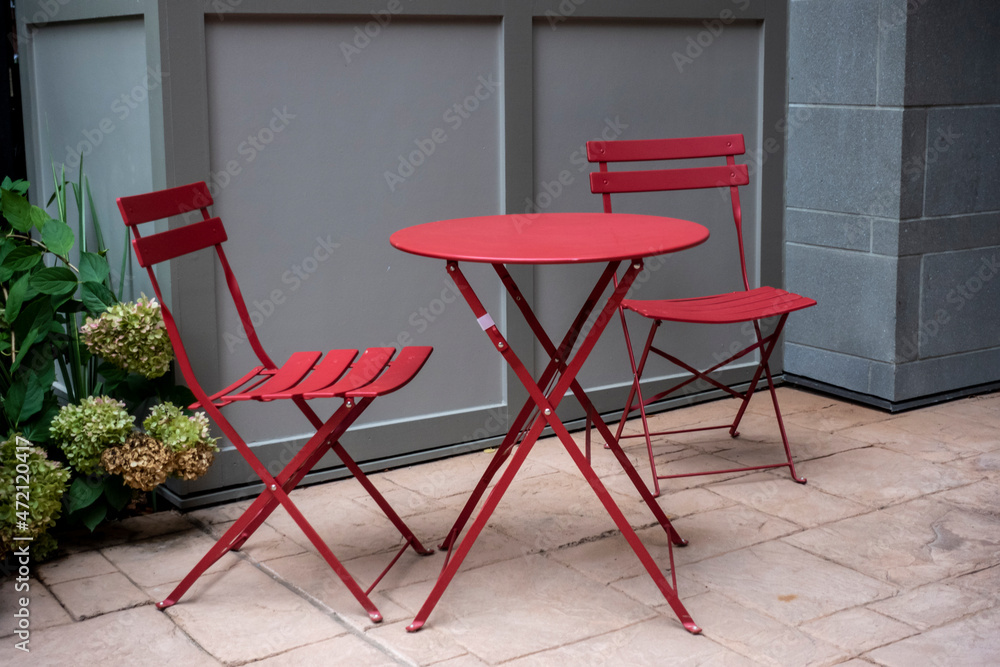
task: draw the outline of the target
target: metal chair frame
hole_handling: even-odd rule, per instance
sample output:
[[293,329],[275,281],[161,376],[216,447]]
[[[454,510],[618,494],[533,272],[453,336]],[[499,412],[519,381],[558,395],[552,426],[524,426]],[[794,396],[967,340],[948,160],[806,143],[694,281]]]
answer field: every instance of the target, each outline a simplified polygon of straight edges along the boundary
[[[117,199],[119,210],[134,239],[132,244],[139,264],[146,269],[161,307],[163,318],[175,352],[178,367],[197,400],[190,408],[204,410],[254,471],[266,488],[157,608],[162,610],[178,602],[193,583],[226,552],[239,550],[279,505],[284,508],[375,623],[383,618],[368,595],[408,547],[422,555],[434,553],[423,546],[338,441],[375,398],[396,391],[409,383],[422,367],[433,349],[429,347],[404,347],[393,360],[394,348],[369,348],[358,357],[358,350],[332,350],[324,356],[321,352],[296,352],[280,367],[265,352],[252,323],[241,292],[222,245],[228,238],[220,218],[208,215],[213,200],[204,181],[155,192]],[[214,248],[248,340],[260,363],[237,381],[211,396],[203,389],[194,372],[174,318],[164,300],[153,268],[156,264],[209,248]],[[359,585],[295,505],[289,494],[329,450],[334,452],[402,535],[404,544],[386,568],[366,590]],[[219,409],[234,402],[251,400],[265,402],[289,398],[317,430],[279,474],[273,476]],[[146,236],[140,235],[139,225],[196,211],[201,213],[202,220]],[[328,419],[322,420],[306,401],[315,398],[337,398],[343,402]]]
[[[796,473],[776,393],[769,362],[790,313],[817,304],[812,299],[771,287],[750,288],[745,258],[739,188],[750,183],[746,165],[736,165],[735,156],[746,153],[742,134],[703,137],[620,141],[592,141],[587,143],[588,161],[599,163],[599,171],[591,173],[591,191],[602,195],[604,212],[612,213],[611,194],[728,187],[737,237],[743,291],[684,299],[643,300],[625,299],[618,308],[634,379],[614,438],[619,439],[640,437],[645,439],[653,480],[653,495],[660,496],[660,479],[666,479],[787,467],[796,482],[805,483],[806,479]],[[738,428],[762,375],[766,378],[785,453],[785,462],[681,474],[661,475],[657,473],[652,442],[654,436],[728,428],[731,438],[739,435]],[[706,370],[700,370],[654,345],[655,334],[663,321],[726,324],[752,322],[755,338],[753,343]],[[733,422],[707,427],[650,432],[646,408],[699,379],[742,401]],[[689,378],[649,398],[644,398],[640,382],[651,352],[692,374]],[[760,358],[747,390],[739,392],[712,377],[712,373],[759,349]],[[699,158],[725,158],[725,165],[609,172],[608,164],[619,162],[658,161]],[[626,309],[652,321],[642,352],[637,363],[625,314]],[[623,435],[624,423],[636,409],[640,412],[643,434]],[[762,335],[761,320],[779,317],[774,329],[769,335]],[[589,446],[590,422],[588,417],[586,438]]]

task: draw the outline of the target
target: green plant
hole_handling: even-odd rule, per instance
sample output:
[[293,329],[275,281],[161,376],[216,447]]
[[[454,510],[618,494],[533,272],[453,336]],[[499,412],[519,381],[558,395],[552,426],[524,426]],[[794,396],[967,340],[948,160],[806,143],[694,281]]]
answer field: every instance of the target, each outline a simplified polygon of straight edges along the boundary
[[[131,430],[132,417],[123,418],[118,410],[141,415],[153,402],[167,400],[186,405],[194,399],[187,387],[175,386],[169,364],[172,354],[156,301],[141,300],[135,304],[122,304],[124,282],[113,288],[107,250],[88,181],[81,168],[76,182],[67,181],[65,168],[52,168],[54,191],[46,206],[55,205],[56,219],[27,200],[28,182],[4,179],[0,188],[0,390],[0,434],[18,431],[45,451],[51,459],[65,460],[72,465],[72,483],[64,499],[66,520],[93,528],[124,509],[133,498],[133,490],[124,485],[120,476],[105,474],[99,467],[100,456],[108,445],[121,443]],[[130,249],[125,238],[120,275],[125,276]],[[115,345],[115,331],[132,336],[125,345]],[[61,404],[78,407],[58,419]],[[75,207],[75,232],[69,223],[71,210]],[[94,396],[105,396],[104,403],[95,403]],[[63,448],[53,434],[66,442]]]
[[202,412],[189,416],[178,407],[169,402],[165,402],[153,407],[149,415],[143,422],[143,427],[149,435],[161,441],[173,451],[178,452],[202,445],[216,451],[215,443],[216,439],[209,436],[209,423],[206,415]]
[[148,378],[156,378],[168,373],[174,355],[170,340],[157,301],[141,298],[133,303],[120,303],[111,306],[96,319],[88,317],[82,328],[85,344],[90,351],[125,371],[136,373]]
[[43,559],[56,547],[56,541],[48,532],[56,523],[62,509],[62,499],[66,491],[70,477],[70,471],[48,457],[43,449],[36,447],[15,433],[0,444],[0,559],[15,549],[15,537],[31,537],[30,548],[34,558]]
[[51,432],[64,452],[71,466],[80,473],[89,474],[96,472],[100,464],[100,456],[106,448],[123,443],[128,435],[132,432],[135,418],[125,410],[125,404],[108,396],[83,398],[78,404],[68,404],[62,407],[51,423]]

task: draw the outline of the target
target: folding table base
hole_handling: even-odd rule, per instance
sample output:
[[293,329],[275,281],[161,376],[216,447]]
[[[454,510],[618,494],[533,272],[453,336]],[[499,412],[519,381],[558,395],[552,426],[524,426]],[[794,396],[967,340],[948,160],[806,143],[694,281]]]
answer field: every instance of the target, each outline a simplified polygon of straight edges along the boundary
[[[509,293],[527,320],[536,337],[550,355],[550,361],[537,383],[503,337],[455,262],[449,260],[447,267],[460,292],[469,304],[484,331],[515,373],[529,394],[529,399],[521,410],[441,547],[448,550],[448,558],[429,596],[407,629],[412,632],[422,627],[489,519],[546,425],[551,427],[685,628],[695,634],[702,632],[677,597],[672,545],[686,545],[649,493],[634,467],[615,440],[612,449],[622,466],[669,537],[672,585],[667,580],[557,415],[556,409],[567,391],[572,391],[590,416],[597,417],[602,430],[612,442],[611,434],[576,380],[576,376],[643,265],[641,260],[633,260],[574,355],[570,353],[588,318],[616,274],[620,261],[610,262],[582,307],[559,348],[554,346],[504,266],[500,264],[493,265]],[[495,474],[509,457],[510,462],[489,494],[465,536],[459,542],[458,537]],[[518,437],[536,409],[537,414],[518,446]],[[539,385],[550,387],[546,394]]]

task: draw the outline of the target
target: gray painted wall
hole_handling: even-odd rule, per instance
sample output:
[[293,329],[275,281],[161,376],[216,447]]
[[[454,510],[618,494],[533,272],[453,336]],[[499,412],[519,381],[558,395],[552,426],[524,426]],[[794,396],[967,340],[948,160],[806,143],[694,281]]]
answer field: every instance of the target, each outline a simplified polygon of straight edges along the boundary
[[789,288],[817,298],[819,305],[788,321],[785,371],[827,385],[848,389],[872,400],[901,405],[931,395],[1000,381],[1000,281],[993,280],[1000,271],[1000,27],[1000,12],[992,0],[840,0],[792,0],[790,10],[789,63],[789,116],[798,126],[789,134],[786,191],[786,274]]
[[[526,396],[446,280],[443,263],[404,255],[388,246],[394,230],[434,219],[537,208],[600,211],[600,199],[590,193],[579,150],[588,139],[657,137],[739,132],[746,134],[753,182],[743,193],[751,275],[768,284],[781,284],[783,159],[780,125],[785,106],[786,4],[767,0],[677,0],[670,2],[388,0],[191,2],[186,0],[102,1],[60,4],[50,16],[41,2],[18,2],[19,20],[33,21],[24,52],[29,115],[60,113],[51,136],[73,138],[94,119],[82,116],[50,72],[64,60],[114,94],[148,68],[162,73],[160,85],[150,88],[142,128],[110,134],[89,172],[103,188],[100,205],[116,226],[114,196],[201,180],[209,181],[231,238],[227,248],[265,345],[277,359],[302,348],[432,344],[437,351],[414,384],[375,405],[344,441],[372,468],[486,447],[504,432],[509,408],[518,409]],[[221,387],[250,361],[216,270],[208,257],[192,257],[173,264],[168,295],[204,385]],[[624,198],[615,208],[668,214],[705,221],[713,230],[712,246],[667,261],[639,280],[644,294],[691,294],[739,287],[728,200],[700,192],[685,198]],[[272,469],[278,470],[307,436],[308,426],[296,410],[269,404],[267,411],[239,405],[228,414]],[[514,276],[554,332],[567,324],[582,294],[575,270],[515,268]],[[620,334],[613,327],[581,376],[599,410],[611,412],[622,407],[629,376]],[[254,480],[235,452],[224,450],[209,475],[194,483],[170,483],[186,505],[240,496]],[[469,275],[514,348],[529,366],[541,364],[521,316],[507,318],[508,302],[488,267],[469,267]],[[745,334],[739,330],[700,331],[674,332],[679,346],[701,361],[712,360]],[[32,172],[40,177],[47,167],[40,125],[32,126]],[[107,171],[140,161],[129,182],[112,179]],[[342,475],[333,458],[311,480]],[[724,375],[731,384],[747,380],[750,371],[742,366]],[[578,406],[567,400],[561,411],[568,420],[579,416]],[[63,34],[79,34],[89,47],[55,39]],[[94,113],[106,113],[108,101],[96,99]]]

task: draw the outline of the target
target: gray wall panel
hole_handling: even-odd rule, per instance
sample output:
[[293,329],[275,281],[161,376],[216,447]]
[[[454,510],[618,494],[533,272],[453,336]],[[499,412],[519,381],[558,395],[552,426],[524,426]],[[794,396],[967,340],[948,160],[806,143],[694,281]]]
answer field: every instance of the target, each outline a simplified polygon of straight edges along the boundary
[[[212,169],[218,212],[229,225],[229,251],[265,348],[278,359],[298,349],[413,344],[436,345],[439,351],[404,396],[377,401],[361,423],[496,405],[503,402],[503,365],[445,276],[444,263],[407,255],[389,246],[389,235],[404,227],[441,218],[500,213],[502,192],[500,22],[395,21],[390,37],[356,41],[358,20],[263,19],[231,19],[206,25]],[[238,339],[239,323],[234,308],[220,296],[219,327],[222,376],[234,377],[252,361],[249,346]],[[307,425],[294,408],[278,418],[249,408],[233,410],[238,428],[249,428],[255,441],[277,438]],[[470,267],[490,311],[499,314],[500,290],[485,267]]]
[[[552,29],[547,21],[537,21],[535,35],[535,191],[533,201],[521,203],[522,210],[563,211],[602,211],[601,197],[590,192],[588,174],[598,167],[585,161],[584,141],[595,139],[636,139],[744,133],[749,156],[757,150],[760,124],[760,70],[762,28],[759,22],[731,22],[712,35],[702,22],[561,22]],[[612,202],[616,211],[666,215],[705,223],[713,233],[709,243],[676,255],[651,259],[633,291],[634,298],[662,298],[730,291],[742,288],[737,244],[728,194],[709,190],[684,193],[650,193],[615,196]],[[564,332],[601,270],[598,266],[580,267],[544,267],[536,270],[535,299],[543,322],[550,330]],[[661,336],[670,350],[691,363],[712,365],[733,342],[746,339],[739,327],[666,326]],[[628,385],[630,373],[623,335],[616,318],[581,373],[583,386]],[[753,281],[758,272],[759,182],[753,163],[745,156],[737,161],[751,164],[752,186],[741,188],[748,267]],[[675,374],[675,367],[650,366],[649,379]],[[636,317],[634,337],[644,339],[647,325]],[[701,37],[706,47],[689,49]],[[641,167],[667,166],[646,163]]]
[[[89,182],[107,246],[114,284],[118,284],[125,233],[114,198],[151,190],[149,97],[163,81],[163,72],[146,65],[144,25],[142,19],[115,19],[50,25],[38,29],[24,46],[31,50],[34,98],[31,103],[36,159],[32,172],[34,203],[44,206],[53,192],[51,164],[65,165],[67,180],[77,181],[81,161]],[[143,271],[137,266],[135,296],[141,291],[154,296]],[[70,204],[67,216],[75,230],[78,216],[75,204]],[[132,274],[126,273],[127,296],[132,293]],[[55,203],[47,210],[55,216]],[[88,243],[96,242],[92,234]]]

